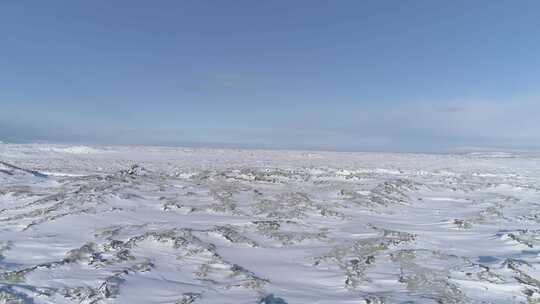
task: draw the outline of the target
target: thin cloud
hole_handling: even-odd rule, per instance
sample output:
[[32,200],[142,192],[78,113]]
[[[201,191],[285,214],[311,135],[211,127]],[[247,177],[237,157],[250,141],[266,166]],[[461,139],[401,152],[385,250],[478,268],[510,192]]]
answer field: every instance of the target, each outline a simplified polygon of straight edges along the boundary
[[444,106],[446,107],[442,107],[438,108],[438,111],[444,113],[455,113],[464,112],[467,110],[466,107],[460,106]]

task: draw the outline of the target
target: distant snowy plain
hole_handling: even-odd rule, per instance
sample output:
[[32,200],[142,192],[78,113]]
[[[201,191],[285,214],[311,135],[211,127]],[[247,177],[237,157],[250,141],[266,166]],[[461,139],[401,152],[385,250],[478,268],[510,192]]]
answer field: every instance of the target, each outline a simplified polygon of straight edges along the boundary
[[508,153],[434,154],[395,154],[131,147],[102,147],[0,144],[0,303],[111,303],[242,304],[435,303],[450,304],[473,303],[540,303],[540,157]]

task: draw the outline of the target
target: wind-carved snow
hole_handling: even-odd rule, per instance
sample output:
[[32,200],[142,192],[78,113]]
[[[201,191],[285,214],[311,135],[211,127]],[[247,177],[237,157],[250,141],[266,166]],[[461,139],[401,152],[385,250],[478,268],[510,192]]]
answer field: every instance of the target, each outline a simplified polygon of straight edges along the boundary
[[92,148],[88,151],[108,151],[116,153],[59,153],[56,146],[34,145],[4,145],[0,157],[0,303],[235,303],[293,304],[298,303],[540,303],[540,161],[533,157],[480,157],[476,155],[435,155],[223,150],[154,148]]

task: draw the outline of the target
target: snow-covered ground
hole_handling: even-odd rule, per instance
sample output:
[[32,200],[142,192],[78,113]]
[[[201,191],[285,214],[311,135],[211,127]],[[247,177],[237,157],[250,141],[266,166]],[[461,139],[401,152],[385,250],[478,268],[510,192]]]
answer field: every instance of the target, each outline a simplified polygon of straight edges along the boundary
[[234,150],[134,147],[100,147],[2,144],[0,148],[0,303],[210,303],[214,304],[387,303],[540,303],[540,159],[535,156],[505,153],[479,153],[446,155]]

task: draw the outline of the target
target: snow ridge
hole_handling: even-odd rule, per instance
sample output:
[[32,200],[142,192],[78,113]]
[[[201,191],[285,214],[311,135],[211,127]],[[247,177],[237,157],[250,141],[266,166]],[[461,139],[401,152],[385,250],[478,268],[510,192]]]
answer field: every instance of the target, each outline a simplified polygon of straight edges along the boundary
[[[476,155],[355,154],[294,152],[126,147],[92,149],[116,153],[58,153],[49,146],[19,145],[5,148],[0,167],[0,303],[174,303],[183,304],[404,303],[537,303],[540,297],[540,169],[538,159],[519,157],[480,157]],[[63,172],[48,175],[39,172]]]

